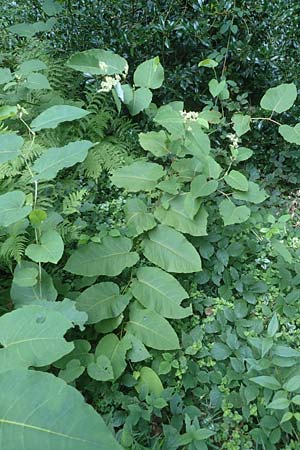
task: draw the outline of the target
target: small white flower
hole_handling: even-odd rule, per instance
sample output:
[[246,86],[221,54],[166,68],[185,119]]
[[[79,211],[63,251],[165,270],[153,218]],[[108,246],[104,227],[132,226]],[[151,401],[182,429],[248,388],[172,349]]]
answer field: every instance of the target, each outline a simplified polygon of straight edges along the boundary
[[192,111],[188,112],[184,110],[185,111],[181,111],[181,115],[184,119],[184,122],[191,121],[197,121],[200,113]]
[[99,64],[99,68],[104,71],[107,72],[108,66],[104,61],[100,61]]

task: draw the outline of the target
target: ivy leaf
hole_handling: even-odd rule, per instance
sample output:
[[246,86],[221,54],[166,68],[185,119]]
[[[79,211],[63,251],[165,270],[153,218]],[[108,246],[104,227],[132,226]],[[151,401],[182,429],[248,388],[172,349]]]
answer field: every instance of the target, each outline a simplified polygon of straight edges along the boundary
[[271,390],[277,390],[281,388],[281,386],[280,384],[275,377],[271,376],[260,376],[256,377],[253,377],[249,380],[265,388],[267,388]]
[[262,203],[268,196],[265,190],[264,189],[260,189],[258,184],[254,183],[255,182],[248,181],[248,191],[246,192],[237,191],[233,192],[233,198],[237,199],[238,200],[247,201],[256,204]]
[[180,348],[178,338],[174,330],[166,319],[155,312],[147,309],[142,309],[135,305],[130,310],[130,319],[126,326],[126,330],[138,338],[147,346],[159,350],[175,350]]
[[136,274],[137,280],[134,280],[131,289],[134,296],[144,307],[154,311],[166,318],[180,319],[188,316],[192,314],[192,310],[191,306],[187,308],[181,308],[180,303],[189,296],[177,280],[171,275],[158,268],[152,267],[140,267]]
[[25,253],[30,259],[36,262],[51,262],[55,264],[60,260],[63,254],[64,248],[64,244],[62,239],[58,232],[54,230],[49,230],[42,234],[39,244],[31,244],[26,248]]
[[146,133],[139,133],[139,140],[140,144],[144,150],[150,151],[154,156],[159,157],[164,156],[168,154],[167,143],[167,135],[165,131],[161,130],[158,132],[153,131]]
[[90,377],[98,381],[110,381],[114,379],[114,375],[112,366],[110,361],[108,357],[104,355],[101,355],[97,357],[95,362],[92,362],[88,365],[87,370]]
[[280,134],[287,142],[292,143],[298,145],[300,145],[300,123],[299,123],[292,127],[288,125],[280,125],[278,130]]
[[113,371],[113,376],[115,380],[119,378],[124,371],[127,365],[125,360],[126,352],[130,349],[131,345],[129,341],[124,338],[120,340],[118,338],[115,334],[112,333],[103,337],[99,342],[96,348],[95,352],[95,356],[96,360],[99,356],[104,356],[108,358],[111,364]]
[[103,239],[102,244],[90,243],[79,247],[79,249],[73,252],[67,262],[65,269],[67,271],[74,274],[90,277],[102,275],[111,276],[119,275],[126,267],[131,267],[136,264],[139,258],[138,254],[135,252],[130,252],[132,245],[132,241],[125,237],[114,237],[108,236]]
[[111,179],[113,184],[118,187],[126,189],[130,192],[149,191],[155,189],[158,180],[164,175],[164,171],[162,166],[158,164],[154,163],[146,162],[136,162],[128,166],[123,167],[114,171]]
[[78,71],[95,75],[111,75],[120,74],[125,71],[128,66],[126,60],[113,52],[100,49],[91,49],[80,53],[76,53],[70,57],[66,64],[67,66],[72,68]]
[[164,70],[161,64],[160,65],[159,57],[155,57],[140,64],[137,68],[134,73],[134,84],[137,86],[146,88],[155,89],[159,88],[162,84],[164,79]]
[[134,116],[138,114],[149,106],[151,102],[152,98],[152,92],[147,88],[142,87],[133,91],[133,96],[131,101],[127,104],[129,111],[132,116]]
[[31,210],[31,206],[23,206],[25,201],[25,195],[22,191],[17,190],[1,195],[0,196],[0,226],[6,227],[14,223],[19,221],[24,218],[29,214]]
[[131,299],[131,295],[120,295],[120,291],[117,284],[109,282],[103,282],[92,285],[77,297],[76,302],[77,308],[81,311],[85,311],[88,315],[88,323],[96,323],[103,320],[116,317],[120,315],[126,307]]
[[79,162],[81,162],[86,158],[89,149],[93,146],[92,142],[83,140],[70,143],[63,147],[59,148],[51,148],[47,150],[37,159],[33,165],[33,171],[37,173],[36,179],[41,180],[50,180],[56,177],[57,173],[61,170],[65,168],[70,167]]
[[199,254],[190,242],[179,232],[165,225],[158,225],[155,229],[149,232],[148,239],[143,239],[144,255],[148,260],[169,272],[188,273],[197,272],[202,270],[201,260]]
[[249,208],[243,205],[243,206],[236,207],[232,201],[228,199],[225,199],[220,203],[219,208],[221,216],[223,220],[225,226],[229,225],[242,223],[246,221],[250,216],[251,212]]
[[247,115],[238,114],[234,114],[232,118],[233,125],[233,129],[234,129],[238,137],[239,137],[246,133],[250,130],[250,126],[251,116]]
[[18,134],[12,133],[8,134],[4,133],[5,134],[0,134],[0,164],[14,159],[21,154],[21,149],[25,140],[22,137],[17,135]]
[[215,79],[211,79],[209,82],[209,91],[213,97],[216,97],[221,94],[222,91],[226,88],[227,84],[225,80],[223,80],[219,82]]
[[13,368],[34,366],[37,367],[42,367],[55,361],[71,351],[75,347],[72,343],[66,341],[63,337],[67,330],[72,328],[72,323],[58,312],[48,310],[40,306],[27,306],[9,313],[3,315],[0,319],[0,341],[4,348],[0,349],[0,371],[4,372]]
[[[44,447],[59,450],[71,449],[76,450],[96,450],[122,450],[121,446],[114,439],[102,419],[90,406],[85,403],[82,395],[75,389],[51,374],[23,369],[18,369],[0,374],[1,391],[0,396],[0,419],[2,431],[2,445],[5,450],[12,450],[24,448],[24,438],[26,442],[26,447],[31,450],[40,450],[42,441]],[[16,403],[19,408],[12,408]]]
[[33,90],[47,89],[47,90],[51,89],[51,87],[47,78],[45,75],[37,73],[30,73],[27,78],[25,85],[28,89]]
[[228,175],[225,175],[224,179],[227,184],[233,188],[238,190],[241,191],[248,191],[249,186],[247,178],[241,173],[240,172],[235,170],[231,170]]
[[286,111],[292,107],[297,97],[297,91],[296,87],[294,83],[287,84],[282,84],[276,87],[268,89],[262,98],[260,104],[261,108],[279,113]]
[[37,132],[43,129],[56,128],[60,123],[72,121],[77,120],[86,116],[91,113],[90,112],[74,106],[64,105],[56,105],[47,109],[40,114],[31,122],[30,126],[33,131]]

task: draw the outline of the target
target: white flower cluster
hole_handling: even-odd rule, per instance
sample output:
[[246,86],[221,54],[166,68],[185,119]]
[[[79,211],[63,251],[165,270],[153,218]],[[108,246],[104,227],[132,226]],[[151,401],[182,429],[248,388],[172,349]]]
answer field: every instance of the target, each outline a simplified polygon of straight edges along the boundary
[[237,148],[239,145],[239,140],[236,134],[227,134],[227,138],[231,141],[231,145],[235,148]]
[[102,81],[101,82],[101,88],[97,91],[100,92],[110,92],[116,84],[120,82],[121,78],[120,75],[116,75],[114,76],[105,76],[104,80]]
[[184,110],[185,111],[181,111],[181,115],[184,119],[184,122],[191,121],[197,121],[199,116],[199,114],[198,112],[190,111],[188,112]]

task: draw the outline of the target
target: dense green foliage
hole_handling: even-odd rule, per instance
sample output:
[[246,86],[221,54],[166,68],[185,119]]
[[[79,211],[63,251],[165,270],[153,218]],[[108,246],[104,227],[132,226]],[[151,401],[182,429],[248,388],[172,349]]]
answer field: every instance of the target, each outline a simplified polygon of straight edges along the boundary
[[297,197],[291,205],[285,180],[297,187],[300,142],[297,118],[297,55],[293,49],[298,9],[297,2],[246,2],[212,1],[138,2],[55,1],[6,3],[2,13],[3,36],[0,57],[0,258],[1,283],[0,350],[0,440],[5,450],[39,450],[42,442],[54,450],[80,449],[177,450],[256,450],[297,449],[300,430],[300,405],[299,346],[300,238],[297,223]]

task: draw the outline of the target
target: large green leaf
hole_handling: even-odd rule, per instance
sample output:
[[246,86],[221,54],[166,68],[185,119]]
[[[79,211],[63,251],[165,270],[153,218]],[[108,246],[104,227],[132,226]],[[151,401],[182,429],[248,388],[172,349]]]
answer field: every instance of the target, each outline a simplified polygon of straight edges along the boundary
[[201,261],[199,254],[190,242],[179,232],[165,225],[158,225],[154,230],[149,232],[148,239],[143,239],[143,244],[144,248],[143,252],[145,257],[150,261],[168,272],[188,273],[197,272],[202,270]]
[[33,72],[35,72],[47,69],[47,65],[42,61],[38,59],[30,59],[32,60],[23,61],[25,62],[21,63],[17,72],[19,74],[26,76]]
[[183,308],[179,305],[184,299],[189,297],[187,293],[176,279],[171,275],[158,268],[152,267],[140,267],[138,270],[136,275],[137,279],[133,281],[131,289],[134,296],[144,307],[155,311],[164,317],[178,319],[186,317],[192,314],[192,310],[191,306],[187,308]]
[[4,133],[5,134],[0,134],[0,164],[16,158],[16,157],[20,155],[22,146],[23,146],[24,140],[21,136],[19,136],[16,134],[12,133],[8,134]]
[[74,106],[64,105],[56,105],[47,109],[40,114],[32,121],[30,125],[33,131],[39,131],[43,129],[56,128],[60,123],[67,122],[79,119],[87,116],[90,112]]
[[26,248],[25,253],[30,259],[36,262],[51,262],[55,264],[60,260],[63,254],[64,248],[64,244],[62,239],[60,235],[57,231],[53,230],[49,230],[42,234],[40,240],[40,244],[31,244]]
[[153,131],[145,133],[139,133],[139,140],[140,144],[144,150],[150,151],[154,156],[161,157],[166,155],[169,153],[166,145],[167,143],[167,133],[162,130],[158,132]]
[[33,366],[38,367],[44,366],[53,362],[73,350],[74,346],[71,342],[67,342],[63,337],[67,330],[73,326],[71,321],[58,312],[45,309],[41,306],[27,306],[3,315],[0,319],[0,341],[4,348],[0,349],[0,371],[3,372],[12,368]]
[[191,154],[196,157],[200,159],[201,162],[204,159],[206,162],[206,156],[208,156],[211,148],[210,141],[208,136],[203,130],[200,124],[196,122],[191,122],[186,133],[185,148],[186,153]]
[[128,166],[123,167],[114,171],[112,178],[112,183],[118,187],[123,188],[131,192],[145,191],[149,191],[153,190],[156,186],[158,180],[164,175],[164,171],[162,167],[158,164],[149,162],[135,162]]
[[35,162],[33,166],[33,171],[37,173],[36,179],[41,180],[49,180],[55,178],[55,177],[59,171],[65,168],[70,167],[79,162],[81,162],[86,158],[89,149],[93,146],[92,142],[83,140],[70,143],[63,147],[57,148],[51,148],[45,151]]
[[281,135],[287,142],[292,143],[299,145],[300,145],[300,123],[299,123],[292,127],[288,125],[280,125],[278,130]]
[[111,364],[113,371],[114,379],[118,379],[125,369],[126,365],[125,356],[127,351],[131,348],[131,344],[129,340],[124,338],[120,340],[115,334],[111,333],[103,337],[99,342],[96,348],[95,353],[96,361],[99,356],[106,356],[109,360]]
[[33,90],[47,89],[47,90],[51,89],[51,87],[47,78],[45,75],[38,73],[32,73],[28,75],[25,85],[28,89]]
[[246,192],[239,191],[233,192],[233,198],[244,201],[247,201],[256,204],[258,204],[264,201],[267,197],[266,191],[264,189],[260,189],[258,184],[250,181],[248,183],[248,191]]
[[0,68],[0,85],[8,83],[13,80],[13,78],[10,69],[6,68]]
[[75,389],[51,374],[23,369],[18,369],[0,374],[1,391],[0,396],[0,418],[1,448],[8,450],[39,450],[43,447],[52,450],[121,450],[122,448],[114,439],[100,416],[90,406],[86,404],[82,395]]
[[120,74],[126,70],[127,66],[126,60],[113,52],[100,49],[92,49],[83,52],[77,53],[71,56],[67,62],[67,66],[81,72],[89,73],[93,75],[109,75]]
[[274,111],[278,113],[281,113],[291,108],[293,105],[297,97],[297,91],[296,87],[294,83],[290,83],[288,84],[282,84],[276,87],[268,89],[265,94],[262,98],[260,104],[261,108],[266,109],[264,110]]
[[109,282],[103,282],[92,285],[77,297],[76,302],[77,308],[81,311],[85,311],[88,315],[88,323],[96,323],[103,320],[116,317],[120,315],[129,303],[131,296],[129,295],[120,295],[120,291],[117,284]]
[[38,265],[27,261],[23,261],[15,267],[14,276],[13,282],[11,288],[10,295],[13,302],[16,307],[21,306],[34,304],[39,305],[42,300],[46,300],[50,302],[54,302],[57,297],[57,292],[53,284],[52,278],[48,275],[44,269],[41,270],[41,282],[38,282],[31,286],[26,287],[24,286],[19,286],[15,281],[15,277],[18,277],[18,273],[24,270],[29,269],[33,269],[38,273]]
[[164,79],[164,70],[162,66],[159,61],[159,57],[155,57],[140,64],[137,68],[134,73],[134,83],[136,86],[154,89],[161,87]]
[[239,137],[248,132],[250,129],[251,116],[247,115],[238,114],[234,114],[232,118],[233,125],[233,129],[234,129],[238,137]]
[[118,275],[127,267],[132,267],[139,259],[137,252],[130,252],[132,246],[132,242],[130,239],[123,237],[114,237],[108,236],[103,239],[102,244],[90,243],[82,246],[77,250],[73,252],[67,262],[65,269],[67,271],[79,275],[91,277],[101,275],[114,276]]
[[66,298],[61,301],[43,301],[43,307],[49,310],[58,312],[70,321],[75,326],[77,324],[82,332],[84,329],[84,324],[88,321],[88,316],[85,312],[77,310],[75,301]]
[[21,191],[17,190],[1,195],[0,196],[0,226],[6,227],[24,218],[29,214],[31,210],[31,206],[24,206],[25,198],[25,194]]
[[231,200],[227,199],[226,199],[221,202],[219,206],[220,212],[221,215],[225,226],[229,225],[242,223],[246,221],[250,216],[251,212],[249,208],[246,206],[235,206],[235,205]]
[[174,330],[166,319],[154,311],[147,309],[143,309],[136,305],[133,305],[130,312],[130,319],[125,328],[133,335],[139,339],[147,346],[159,350],[175,350],[180,348],[178,338]]
[[166,105],[159,108],[157,113],[154,119],[154,121],[161,125],[165,128],[171,133],[175,135],[179,135],[180,136],[184,134],[184,129],[183,118],[180,112],[175,110],[170,105]]
[[166,225],[168,225],[183,233],[187,233],[194,236],[202,236],[207,235],[207,220],[208,214],[205,208],[201,207],[199,211],[192,220],[185,208],[186,193],[181,195],[177,196],[169,202],[169,209],[164,209],[161,205],[156,209],[154,214],[157,220]]
[[147,211],[147,207],[145,203],[141,200],[137,198],[133,198],[128,200],[127,201],[124,210],[125,210],[125,214],[128,231],[128,235],[133,236],[137,236],[146,231],[150,230],[156,226],[156,222],[152,214]]
[[224,178],[226,183],[233,188],[238,190],[241,191],[248,191],[249,186],[247,178],[241,173],[240,172],[235,170],[231,170]]
[[142,87],[133,91],[133,95],[131,100],[129,103],[125,102],[127,104],[129,111],[132,116],[136,115],[145,109],[150,105],[152,98],[152,92],[147,88]]
[[199,197],[204,197],[209,196],[218,189],[218,181],[214,180],[207,180],[207,177],[203,175],[199,175],[195,177],[191,183],[191,192],[196,198]]

